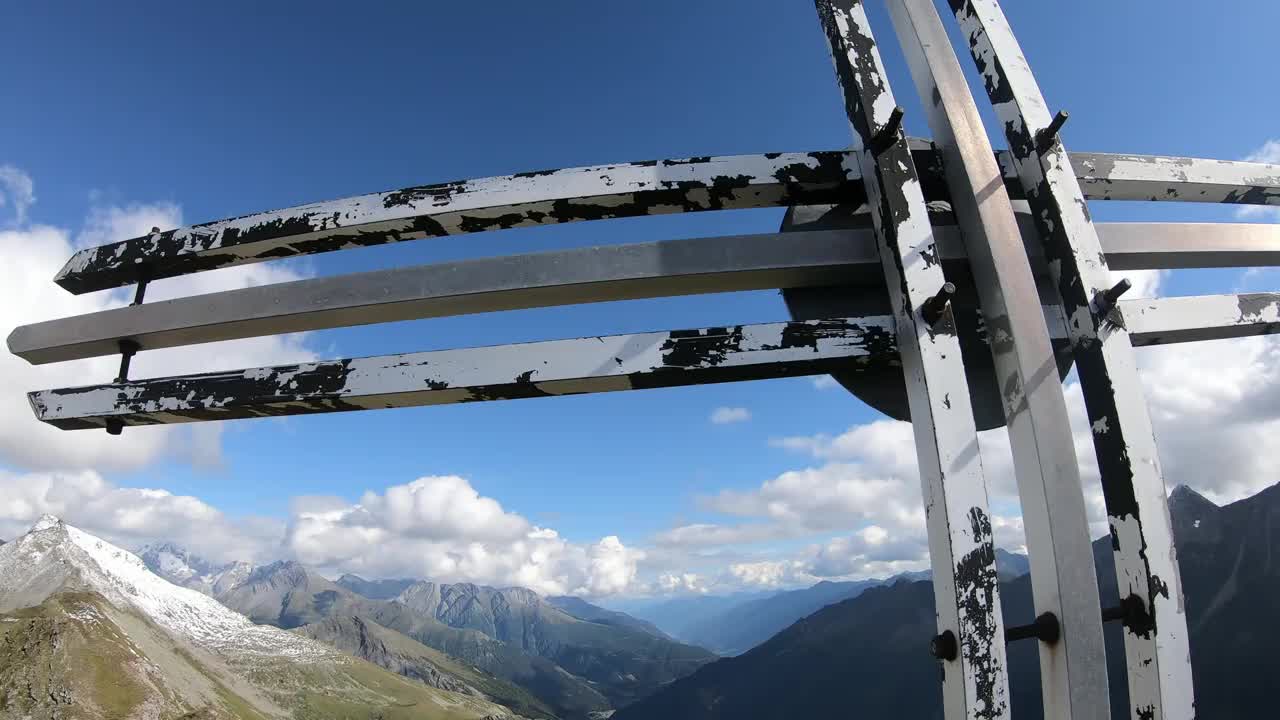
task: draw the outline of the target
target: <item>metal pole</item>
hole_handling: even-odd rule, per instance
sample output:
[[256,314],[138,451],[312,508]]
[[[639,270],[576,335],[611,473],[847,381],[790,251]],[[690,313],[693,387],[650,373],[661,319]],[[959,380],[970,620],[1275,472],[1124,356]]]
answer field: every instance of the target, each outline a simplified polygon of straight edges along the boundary
[[1036,614],[1052,613],[1062,630],[1058,642],[1039,642],[1043,700],[1046,718],[1108,718],[1109,706],[1100,606],[1084,499],[1065,400],[1031,268],[1002,176],[966,81],[932,0],[889,0],[891,15],[941,155],[954,210],[966,245],[990,335],[997,377],[1002,389],[1030,557]]
[[1120,598],[1138,597],[1144,610],[1124,617],[1130,712],[1134,720],[1195,717],[1193,687],[1184,604],[1163,477],[1149,415],[1128,334],[1108,288],[1112,287],[1108,266],[1079,185],[1037,83],[997,0],[951,0],[951,6],[967,37],[992,102],[1006,132],[1015,166],[1045,243],[1045,253],[1062,300],[1088,414],[1108,512]]
[[947,284],[937,253],[919,180],[900,124],[902,113],[894,101],[862,4],[857,0],[816,0],[817,10],[827,37],[851,128],[863,146],[859,155],[895,319],[924,494],[939,634],[931,645],[934,656],[943,661],[944,715],[951,720],[1008,717],[1007,666],[987,490],[982,470],[974,420],[952,312],[948,303],[927,320],[923,311]]

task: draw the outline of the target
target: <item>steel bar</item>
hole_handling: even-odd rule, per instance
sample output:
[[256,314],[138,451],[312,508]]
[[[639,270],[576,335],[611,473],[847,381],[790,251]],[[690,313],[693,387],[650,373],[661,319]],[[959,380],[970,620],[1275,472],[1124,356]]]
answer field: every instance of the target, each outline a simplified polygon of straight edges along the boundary
[[[1099,200],[1172,201],[1264,205],[1280,205],[1280,165],[1178,157],[1080,152],[1067,154],[1063,169],[1072,169],[1078,179],[1085,198]],[[964,8],[964,0],[951,0],[952,6]],[[1031,77],[1029,70],[1024,75]]]
[[847,280],[883,285],[877,252],[869,231],[852,234],[834,231],[795,233],[784,240],[773,234],[723,237],[608,246],[509,256],[402,268],[246,288],[110,310],[16,328],[8,338],[10,351],[37,364],[118,352],[116,337],[130,338],[148,350],[187,344],[381,322],[534,307],[700,293],[833,284]]
[[836,319],[748,325],[552,341],[297,364],[29,393],[29,398],[38,419],[63,429],[102,428],[111,420],[130,426],[514,399],[738,381],[825,373],[836,369],[898,363],[891,319],[882,316],[855,320]]
[[[1108,266],[1111,270],[1252,267],[1280,265],[1280,224],[1214,223],[1093,223]],[[1041,229],[1023,227],[1024,237],[1035,237],[1029,252],[1042,250]]]
[[[689,158],[545,171],[415,187],[259,213],[160,232],[78,251],[54,278],[59,285],[76,294],[233,265],[423,238],[545,224],[679,212],[852,201],[864,197],[857,157],[850,151],[834,151]],[[1074,155],[1089,199],[1172,199],[1192,201],[1277,204],[1280,200],[1280,166],[1183,158],[1082,153]],[[946,196],[936,156],[928,142],[912,138],[911,145],[926,197]],[[1007,182],[1017,181],[1011,157],[1001,152]]]
[[[872,289],[884,287],[874,233],[869,228],[831,232],[789,232],[785,235],[735,236],[608,246],[455,262],[314,279],[213,293],[16,327],[7,340],[11,352],[37,364],[114,354],[121,339],[132,339],[147,349],[352,325],[543,306],[700,293],[861,283]],[[1114,269],[1234,267],[1280,264],[1280,224],[1115,223],[1097,225],[1108,261]],[[962,240],[955,226],[934,226],[938,254],[944,262],[967,262]],[[1018,216],[1024,235],[1036,232],[1029,215]],[[1032,253],[1041,245],[1037,240],[1027,245]]]
[[989,333],[998,383],[1003,392],[1014,467],[1025,524],[1036,614],[1052,613],[1062,625],[1061,641],[1039,644],[1042,692],[1046,718],[1108,718],[1109,706],[1099,595],[1094,569],[1084,495],[1062,386],[1033,274],[1002,175],[966,80],[932,0],[888,0],[890,13],[943,162],[954,212],[963,235]]
[[1120,305],[1122,317],[1134,346],[1149,346],[1273,334],[1280,333],[1280,293],[1250,293],[1237,295],[1219,295],[1122,301]]
[[815,0],[818,14],[827,38],[848,121],[861,146],[859,153],[868,206],[871,210],[899,343],[925,504],[939,637],[953,637],[955,652],[942,655],[944,715],[951,720],[1008,717],[1008,674],[987,489],[978,448],[975,423],[951,305],[944,306],[933,324],[920,312],[946,283],[930,223],[922,187],[900,122],[902,115],[890,88],[861,0]]
[[693,211],[760,207],[854,199],[861,189],[855,157],[843,151],[686,158],[544,171],[399,189],[195,225],[78,251],[54,278],[59,285],[76,294],[133,283],[142,267],[155,279],[228,266],[427,237],[444,236],[535,225]]
[[[459,390],[472,387],[470,400],[522,396],[499,376],[497,380],[451,380],[431,375],[424,368],[498,368],[503,366],[485,360],[491,347],[336,361],[135,381],[83,388],[38,391],[29,394],[37,418],[65,429],[103,427],[113,418],[125,419],[142,412],[131,424],[150,424],[269,415],[304,414],[344,409],[370,409],[456,402]],[[1120,301],[1135,346],[1152,345],[1280,333],[1280,293]],[[901,368],[894,318],[887,315],[869,315],[842,321],[851,339],[860,333],[866,337],[866,354],[841,355],[800,371],[798,363],[788,364],[787,374],[818,374],[836,369],[841,372],[885,372]],[[421,366],[420,374],[408,376],[404,391],[365,392],[374,386],[347,385],[343,398],[349,406],[339,407],[335,397],[295,393],[340,367],[363,368],[362,378],[391,377],[391,369]],[[543,342],[499,347],[495,356],[557,356],[586,348],[644,345],[637,335],[598,339]],[[1053,338],[1067,338],[1067,332],[1055,308],[1043,308]],[[455,394],[406,397],[402,392],[419,391],[430,377],[439,390],[453,390]],[[228,388],[236,388],[237,410],[218,409],[216,399]],[[177,414],[139,406],[138,402],[153,401],[166,408],[183,399],[193,401]],[[604,367],[617,360],[605,348],[600,356],[586,365]],[[658,386],[653,379],[636,381],[635,388],[689,384],[671,379]],[[253,381],[270,377],[298,380],[295,386]],[[743,332],[759,336],[768,325],[744,326]],[[810,332],[805,328],[813,322],[776,325],[792,327],[792,332]],[[614,380],[589,380],[606,389],[614,389]],[[552,382],[549,372],[539,374],[538,386]],[[384,402],[368,399],[373,394],[397,396]],[[689,332],[651,335],[690,338]],[[481,386],[502,386],[503,391],[474,389]],[[762,369],[758,377],[781,376]],[[725,367],[738,367],[745,355]],[[694,382],[713,382],[705,376]],[[733,380],[752,379],[744,375]]]
[[[1026,59],[997,0],[950,0],[997,114],[1006,132],[1013,162],[1045,244],[1044,251],[1060,295],[1091,427],[1109,519],[1120,597],[1138,597],[1148,612],[1124,620],[1130,714],[1134,720],[1194,718],[1195,712],[1185,607],[1161,468],[1149,414],[1125,322],[1110,309],[1112,279],[1077,176],[1059,139],[1037,149],[1036,137],[1050,122],[1050,112]],[[1280,167],[1266,177],[1241,177],[1240,166],[1230,163],[1176,163],[1156,158],[1122,157],[1083,161],[1086,178],[1105,174],[1104,197],[1130,200],[1136,187],[1125,178],[1165,173],[1175,186],[1151,199],[1280,204],[1280,192],[1274,187],[1240,195],[1233,186],[1242,181],[1265,184],[1280,179]],[[1185,304],[1162,302],[1160,308],[1178,307]]]

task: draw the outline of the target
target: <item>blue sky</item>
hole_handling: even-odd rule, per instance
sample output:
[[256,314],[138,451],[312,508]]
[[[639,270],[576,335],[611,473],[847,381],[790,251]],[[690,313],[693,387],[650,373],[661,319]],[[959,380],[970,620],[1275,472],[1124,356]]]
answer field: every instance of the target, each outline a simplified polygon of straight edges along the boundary
[[[0,98],[0,164],[19,169],[34,181],[36,199],[24,224],[56,226],[74,235],[105,208],[176,207],[188,223],[401,186],[538,169],[668,157],[844,147],[851,141],[823,39],[810,2],[656,0],[645,3],[220,3],[28,4],[0,28]],[[776,438],[839,434],[876,416],[844,392],[796,379],[662,391],[246,422],[225,428],[215,466],[171,456],[104,474],[117,487],[154,488],[196,497],[227,515],[286,518],[297,495],[339,496],[350,502],[424,475],[461,475],[482,495],[577,544],[616,534],[628,546],[646,547],[655,533],[691,523],[722,523],[726,517],[696,499],[725,491],[751,492],[779,474],[823,461],[777,445]],[[1280,98],[1270,86],[1280,5],[1265,0],[1232,3],[1230,13],[1185,0],[1122,3],[1082,0],[1069,5],[1008,1],[1006,10],[1051,103],[1072,112],[1064,137],[1070,149],[1242,158],[1279,135]],[[317,356],[336,357],[784,318],[778,294],[765,292],[504,313],[313,333],[301,342]],[[746,211],[580,224],[424,241],[316,257],[290,266],[296,273],[326,275],[405,264],[562,247],[775,230],[779,211]],[[1095,204],[1095,219],[1235,220],[1231,208],[1185,205]],[[882,4],[870,3],[909,133],[928,135]],[[1197,272],[1166,278],[1163,293],[1227,291],[1243,282],[1238,272]],[[720,425],[709,420],[718,407],[746,408],[751,419]],[[783,553],[812,539],[796,535],[770,541],[760,552]],[[12,474],[30,469],[0,457]],[[813,533],[823,540],[851,527]]]

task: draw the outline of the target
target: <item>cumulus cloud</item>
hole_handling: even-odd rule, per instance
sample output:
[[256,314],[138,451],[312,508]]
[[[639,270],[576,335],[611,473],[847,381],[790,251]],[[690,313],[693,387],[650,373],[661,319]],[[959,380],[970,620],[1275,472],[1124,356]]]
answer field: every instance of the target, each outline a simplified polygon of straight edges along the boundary
[[642,551],[627,547],[614,535],[586,545],[568,542],[552,529],[535,526],[519,515],[505,510],[496,500],[479,494],[465,479],[455,476],[430,476],[389,488],[384,493],[366,492],[356,504],[333,498],[303,498],[295,503],[284,543],[287,552],[304,563],[324,570],[359,573],[374,577],[423,577],[445,582],[463,581],[494,585],[520,585],[545,594],[609,595],[624,592],[636,584],[638,563],[645,557]]
[[804,562],[797,560],[778,560],[737,563],[730,565],[728,574],[741,585],[759,588],[774,588],[812,583],[817,578],[806,571]]
[[0,165],[0,209],[11,209],[13,214],[12,223],[16,225],[26,224],[27,210],[35,201],[33,181],[27,173],[11,165]]
[[751,419],[751,414],[749,410],[742,407],[718,407],[712,413],[710,417],[711,422],[718,425],[745,422]]
[[[1270,139],[1242,159],[1249,162],[1265,163],[1280,165],[1280,139]],[[1248,205],[1237,209],[1237,216],[1244,219],[1259,219],[1280,222],[1280,207]]]
[[687,548],[707,547],[744,544],[776,539],[785,535],[786,531],[778,526],[770,524],[743,524],[734,526],[709,523],[696,523],[677,527],[658,533],[653,540],[660,545]]
[[707,594],[710,589],[700,574],[690,572],[678,573],[667,573],[660,574],[656,581],[656,590],[664,594]]
[[[24,394],[35,389],[70,386],[110,380],[118,370],[118,357],[105,357],[35,367],[4,351],[0,356],[0,434],[0,465],[37,470],[92,470],[109,471],[134,469],[163,457],[175,457],[204,467],[221,463],[221,427],[216,425],[132,427],[116,438],[101,432],[63,432],[34,420]],[[138,236],[155,227],[168,228],[182,224],[181,208],[169,203],[94,207],[74,240],[69,228],[27,223],[26,209],[35,198],[28,185],[22,195],[11,191],[9,204],[19,211],[10,227],[0,233],[0,333],[7,335],[17,325],[118,307],[130,301],[127,289],[74,296],[54,284],[51,279],[78,247]],[[140,353],[133,361],[131,373],[135,378],[313,360],[317,357],[306,345],[304,334],[230,341]],[[153,282],[148,291],[148,301],[298,279],[297,271],[261,263]]]
[[198,498],[179,495],[160,489],[117,487],[91,469],[74,472],[40,472],[20,474],[0,470],[0,537],[11,538],[20,535],[44,513],[56,515],[85,530],[127,547],[133,547],[158,540],[174,540],[215,561],[246,560],[251,562],[270,559],[278,553],[278,542],[284,523],[262,518],[233,520]]

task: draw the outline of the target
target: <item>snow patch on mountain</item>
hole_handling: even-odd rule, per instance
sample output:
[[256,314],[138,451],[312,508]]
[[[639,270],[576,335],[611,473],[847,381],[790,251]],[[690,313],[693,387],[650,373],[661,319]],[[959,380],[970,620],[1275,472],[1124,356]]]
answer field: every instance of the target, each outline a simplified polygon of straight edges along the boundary
[[210,650],[303,660],[333,659],[339,655],[323,645],[276,628],[256,624],[196,590],[176,586],[152,573],[138,556],[46,515],[24,536],[0,548],[0,608],[33,606],[57,591],[71,589],[96,591],[117,607],[132,608],[162,628]]

